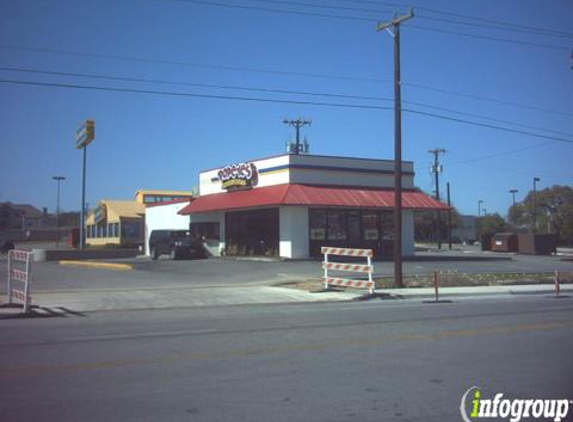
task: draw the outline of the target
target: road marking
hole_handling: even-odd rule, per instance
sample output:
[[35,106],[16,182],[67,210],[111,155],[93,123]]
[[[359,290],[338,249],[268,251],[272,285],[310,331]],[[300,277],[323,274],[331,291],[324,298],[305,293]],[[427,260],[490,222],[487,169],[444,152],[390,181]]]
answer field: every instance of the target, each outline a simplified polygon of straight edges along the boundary
[[132,358],[65,364],[16,365],[12,364],[0,366],[0,379],[22,376],[34,376],[51,374],[72,373],[89,370],[111,369],[125,367],[167,364],[184,361],[200,361],[237,358],[261,355],[270,355],[331,350],[332,349],[352,347],[376,347],[386,344],[408,341],[430,341],[477,337],[491,335],[502,335],[523,333],[573,327],[573,321],[568,320],[543,323],[482,327],[473,329],[443,330],[433,333],[417,333],[382,336],[378,338],[336,340],[318,343],[283,344],[275,346],[238,349],[223,351],[212,351],[201,353],[162,355],[152,357]]
[[124,270],[132,270],[134,265],[128,264],[112,263],[100,262],[84,261],[74,260],[61,260],[57,262],[61,265],[78,266],[103,269]]
[[217,332],[219,330],[213,329],[201,329],[199,330],[166,331],[151,332],[128,334],[114,334],[95,336],[87,336],[67,337],[56,342],[73,342],[96,341],[121,340],[143,338],[166,337],[188,335],[212,334]]

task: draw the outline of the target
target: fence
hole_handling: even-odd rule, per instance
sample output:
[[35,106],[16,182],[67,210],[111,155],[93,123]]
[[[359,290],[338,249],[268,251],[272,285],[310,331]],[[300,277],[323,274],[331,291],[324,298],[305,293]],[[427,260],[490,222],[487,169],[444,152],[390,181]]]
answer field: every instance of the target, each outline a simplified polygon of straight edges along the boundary
[[[31,294],[30,285],[32,277],[32,270],[33,252],[18,250],[10,250],[8,253],[8,264],[7,285],[8,303],[12,304],[16,302],[23,304],[23,313],[29,313],[31,308]],[[24,287],[23,290],[13,287],[13,282],[23,283]],[[15,268],[19,266],[22,268]]]
[[[354,249],[344,248],[322,247],[321,252],[324,256],[324,261],[322,264],[324,271],[324,281],[325,289],[328,289],[330,285],[352,288],[368,288],[370,294],[373,294],[374,284],[372,276],[373,272],[372,259],[373,253],[372,249]],[[330,277],[327,270],[368,274],[368,280],[362,280],[347,278]],[[366,258],[366,265],[353,263],[331,262],[328,260],[329,255],[344,256],[349,256],[361,258]]]

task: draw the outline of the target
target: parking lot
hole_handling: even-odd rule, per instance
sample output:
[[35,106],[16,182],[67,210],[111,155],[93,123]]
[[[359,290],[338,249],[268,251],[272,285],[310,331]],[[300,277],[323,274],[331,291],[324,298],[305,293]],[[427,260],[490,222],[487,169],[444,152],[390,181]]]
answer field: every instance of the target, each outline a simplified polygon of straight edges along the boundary
[[[172,261],[165,257],[155,262],[146,256],[137,258],[108,261],[129,264],[133,269],[129,271],[120,271],[101,268],[88,268],[60,265],[56,262],[34,262],[34,291],[113,288],[192,287],[225,286],[234,287],[243,285],[253,286],[276,285],[284,282],[319,278],[323,275],[319,260],[287,261],[222,258]],[[573,261],[556,256],[501,255],[495,254],[471,253],[457,252],[434,252],[418,253],[414,260],[404,260],[404,274],[429,274],[436,270],[441,271],[455,271],[469,273],[526,273],[562,271],[573,271]],[[374,261],[375,277],[393,275],[393,261]],[[6,256],[1,256],[0,261],[0,292],[4,294],[6,286]]]

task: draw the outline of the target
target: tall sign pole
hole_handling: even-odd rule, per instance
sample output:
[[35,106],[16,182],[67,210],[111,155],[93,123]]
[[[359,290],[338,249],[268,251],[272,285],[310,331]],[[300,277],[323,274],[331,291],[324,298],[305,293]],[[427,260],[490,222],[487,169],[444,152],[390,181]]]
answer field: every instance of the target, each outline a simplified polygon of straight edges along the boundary
[[80,214],[80,234],[79,245],[80,249],[84,249],[85,245],[85,228],[86,212],[85,205],[86,171],[87,146],[95,139],[95,120],[86,120],[76,132],[76,149],[83,149],[82,172],[82,188]]
[[402,270],[402,163],[401,118],[401,91],[400,68],[400,24],[414,16],[413,7],[407,15],[395,16],[392,21],[378,24],[377,31],[387,30],[393,36],[394,42],[394,89],[395,111],[394,146],[395,152],[394,164],[395,168],[394,173],[394,195],[395,199],[394,222],[394,281],[395,287],[403,287]]
[[57,181],[57,195],[56,216],[56,248],[59,249],[60,237],[59,230],[59,226],[60,204],[60,182],[67,179],[63,176],[53,176],[52,179],[56,181]]

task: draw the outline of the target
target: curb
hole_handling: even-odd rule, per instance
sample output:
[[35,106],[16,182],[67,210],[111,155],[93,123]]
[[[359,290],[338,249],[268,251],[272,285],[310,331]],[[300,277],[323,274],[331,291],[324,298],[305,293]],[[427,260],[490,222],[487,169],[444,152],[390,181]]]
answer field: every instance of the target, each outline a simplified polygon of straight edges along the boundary
[[75,260],[61,260],[57,262],[60,265],[64,265],[86,267],[92,268],[109,269],[123,271],[133,270],[133,265],[131,264],[110,263],[100,262],[83,261]]

